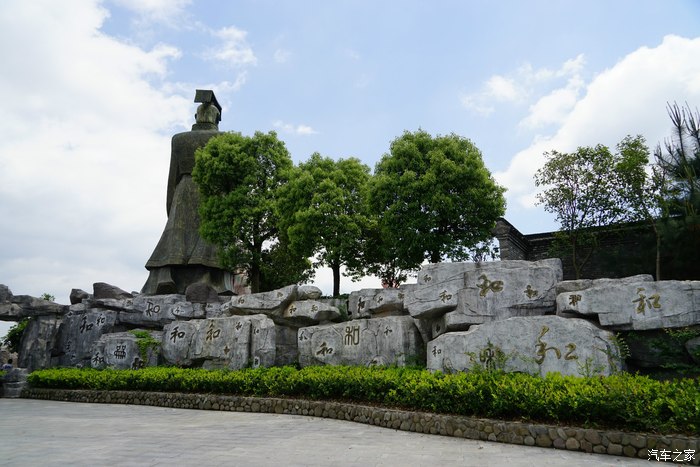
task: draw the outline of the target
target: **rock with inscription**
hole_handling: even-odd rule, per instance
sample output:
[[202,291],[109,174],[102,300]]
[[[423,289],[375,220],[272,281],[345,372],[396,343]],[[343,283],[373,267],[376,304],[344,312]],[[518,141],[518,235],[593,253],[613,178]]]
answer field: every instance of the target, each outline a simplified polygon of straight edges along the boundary
[[297,323],[299,327],[317,324],[332,321],[336,321],[341,318],[340,311],[335,307],[315,300],[293,301],[284,311],[282,317],[289,321]]
[[682,327],[700,324],[700,281],[664,281],[618,282],[614,281],[582,290],[562,293],[557,296],[557,313],[587,317],[597,317],[600,323],[604,327],[616,330],[643,330]]
[[442,333],[467,330],[471,325],[514,317],[537,316],[555,312],[556,294],[556,286],[563,274],[560,260],[543,260],[538,262],[515,261],[504,261],[474,264],[464,271],[464,288],[458,292],[458,307],[453,311],[447,313],[433,322],[433,337]]
[[104,334],[99,339],[94,346],[90,363],[93,368],[132,369],[137,369],[149,366],[157,366],[159,361],[162,332],[154,331],[135,330],[135,331]]
[[163,330],[163,356],[168,363],[180,366],[200,366],[206,368],[220,368],[241,369],[246,367],[271,366],[275,363],[275,329],[273,321],[264,315],[254,315],[252,316],[236,316],[198,320],[174,322],[165,326]]
[[571,292],[589,289],[588,288],[606,285],[625,284],[641,282],[654,282],[653,276],[646,274],[641,274],[617,279],[606,278],[596,279],[584,279],[561,281],[557,283],[556,290],[557,295],[567,292]]
[[556,316],[536,316],[511,318],[473,326],[469,331],[446,333],[429,342],[427,348],[427,368],[433,371],[437,370],[446,372],[467,371],[475,367],[512,372],[522,372],[538,375],[544,375],[551,372],[558,372],[564,375],[610,375],[622,369],[622,363],[613,333],[599,328],[586,320],[561,318]]
[[102,282],[97,282],[93,284],[93,295],[94,299],[126,299],[133,298],[133,294],[130,293],[123,290],[118,287]]
[[[113,331],[117,316],[116,312],[103,309],[91,309],[81,312],[71,311],[65,315],[58,334],[56,348],[60,356],[58,364],[62,366],[81,366],[89,367],[94,345],[102,335]],[[77,305],[73,305],[73,309],[77,308]]]
[[297,292],[297,300],[317,300],[322,297],[322,293],[321,289],[315,286],[309,285],[303,285],[298,287]]
[[284,311],[289,304],[297,299],[297,285],[291,285],[283,288],[267,292],[235,296],[221,306],[222,313],[230,315],[241,315],[264,314],[270,316],[281,317]]
[[47,368],[58,365],[58,355],[55,350],[57,338],[63,318],[51,316],[40,316],[30,320],[25,329],[21,343],[21,347],[19,351],[18,366],[23,368],[27,368],[30,372],[39,369]]
[[96,303],[106,306],[120,307],[119,322],[137,326],[160,327],[173,321],[200,318],[204,318],[207,312],[205,304],[188,302],[184,295],[177,294],[163,295],[150,295],[140,294],[132,299],[122,300],[119,305],[111,304],[105,300],[96,301]]
[[408,316],[399,316],[373,319],[360,319],[337,324],[323,325],[300,328],[298,332],[299,354],[299,362],[301,366],[320,365],[394,365],[403,366],[424,361],[424,345],[412,318]]
[[455,282],[442,282],[428,285],[419,285],[408,290],[405,295],[404,304],[410,315],[415,318],[424,319],[434,319],[456,308],[458,303],[458,293],[464,286]]
[[192,366],[194,362],[192,349],[197,335],[199,331],[199,320],[173,322],[163,326],[162,349],[162,354],[165,361],[169,364],[186,367]]
[[82,301],[90,298],[90,295],[85,291],[77,288],[73,288],[70,293],[69,298],[71,305],[77,304],[82,302]]
[[404,307],[404,301],[406,293],[406,288],[397,289],[395,288],[384,288],[380,289],[362,289],[351,293],[348,300],[348,314],[354,319],[362,318],[394,316],[405,315],[407,312]]

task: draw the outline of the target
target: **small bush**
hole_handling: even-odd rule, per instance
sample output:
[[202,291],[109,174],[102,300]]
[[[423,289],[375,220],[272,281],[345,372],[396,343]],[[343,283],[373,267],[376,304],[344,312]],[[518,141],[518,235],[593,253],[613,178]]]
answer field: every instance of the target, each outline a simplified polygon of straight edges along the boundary
[[448,374],[413,368],[379,368],[322,366],[299,369],[288,367],[245,369],[241,371],[189,369],[169,367],[154,367],[137,370],[108,370],[57,368],[35,371],[28,378],[33,387],[75,389],[161,391],[232,394],[250,396],[282,396],[342,400],[386,405],[414,410],[473,416],[614,428],[635,431],[696,434],[700,429],[700,378],[669,381],[659,381],[643,376],[622,374],[605,377],[579,377],[550,374],[543,378],[524,374],[488,371]]

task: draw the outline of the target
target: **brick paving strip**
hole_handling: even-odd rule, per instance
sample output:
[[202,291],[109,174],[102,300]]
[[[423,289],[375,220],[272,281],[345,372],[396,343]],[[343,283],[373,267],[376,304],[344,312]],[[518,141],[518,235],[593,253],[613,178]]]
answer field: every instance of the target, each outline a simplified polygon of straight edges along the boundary
[[455,415],[449,415],[410,411],[348,403],[279,398],[264,398],[208,394],[167,393],[159,392],[71,390],[27,388],[22,391],[23,398],[73,402],[144,405],[175,408],[312,416],[349,421],[406,431],[512,444],[629,457],[647,460],[700,465],[700,437],[638,433],[569,427],[532,423],[494,420]]

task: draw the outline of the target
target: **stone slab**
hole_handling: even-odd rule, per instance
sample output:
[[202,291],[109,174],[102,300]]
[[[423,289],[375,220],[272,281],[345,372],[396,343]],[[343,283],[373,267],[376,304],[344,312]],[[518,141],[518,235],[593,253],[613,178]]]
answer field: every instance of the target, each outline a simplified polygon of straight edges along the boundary
[[299,362],[301,366],[320,365],[394,365],[403,366],[420,362],[424,359],[424,345],[412,318],[407,316],[368,319],[360,319],[341,323],[300,328],[298,332]]
[[613,333],[600,329],[586,320],[546,316],[519,317],[473,326],[469,331],[445,333],[427,344],[427,366],[429,370],[448,372],[467,371],[475,367],[541,375],[551,372],[558,372],[565,375],[609,375],[621,369],[622,363]]
[[700,281],[644,281],[636,282],[614,281],[583,290],[562,293],[557,296],[557,314],[569,316],[573,314],[591,318],[598,318],[601,326],[616,330],[644,330],[683,327],[700,324]]

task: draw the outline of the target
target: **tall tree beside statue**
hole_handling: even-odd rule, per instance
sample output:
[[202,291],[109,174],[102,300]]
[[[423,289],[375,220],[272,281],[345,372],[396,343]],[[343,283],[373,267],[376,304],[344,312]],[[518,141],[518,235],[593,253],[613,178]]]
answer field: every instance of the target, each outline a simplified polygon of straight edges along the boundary
[[274,132],[265,133],[257,132],[252,136],[245,136],[239,133],[227,133],[214,137],[202,148],[197,150],[192,177],[199,187],[201,199],[200,208],[201,223],[200,230],[202,237],[218,246],[222,265],[233,270],[242,268],[246,271],[252,293],[261,291],[263,263],[279,240],[277,227],[276,204],[280,187],[286,183],[289,172],[293,165],[291,158],[283,142],[279,140]]
[[340,294],[340,267],[345,266],[347,274],[355,280],[365,274],[365,260],[363,256],[363,241],[370,222],[366,207],[366,193],[371,170],[355,158],[335,160],[315,153],[307,161],[299,164],[290,174],[288,183],[281,188],[278,206],[281,230],[287,235],[291,248],[305,257],[313,257],[317,259],[315,266],[329,266],[333,273],[333,296]]
[[373,260],[375,271],[391,286],[407,271],[415,270],[426,260],[434,264],[445,260],[463,261],[473,259],[482,253],[475,252],[492,238],[492,230],[496,221],[505,211],[504,189],[497,184],[484,164],[481,152],[470,140],[454,134],[434,137],[422,130],[406,132],[391,143],[390,152],[384,155],[377,165],[370,184],[369,197],[370,208],[376,217],[375,233],[367,256]]

